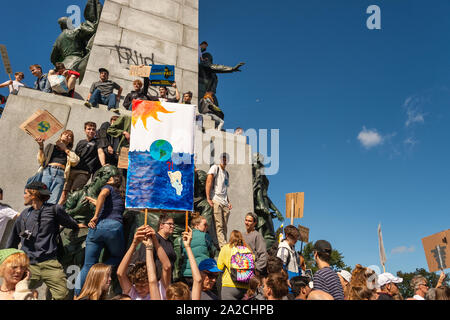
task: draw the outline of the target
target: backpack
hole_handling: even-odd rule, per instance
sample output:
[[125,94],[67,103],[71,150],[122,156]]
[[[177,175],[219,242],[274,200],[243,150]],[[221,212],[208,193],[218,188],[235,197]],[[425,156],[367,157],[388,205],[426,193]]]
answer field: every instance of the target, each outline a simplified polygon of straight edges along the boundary
[[251,278],[253,277],[255,269],[255,265],[253,255],[250,249],[244,246],[236,246],[231,248],[231,256],[230,271],[231,279],[235,282],[244,283],[248,283]]

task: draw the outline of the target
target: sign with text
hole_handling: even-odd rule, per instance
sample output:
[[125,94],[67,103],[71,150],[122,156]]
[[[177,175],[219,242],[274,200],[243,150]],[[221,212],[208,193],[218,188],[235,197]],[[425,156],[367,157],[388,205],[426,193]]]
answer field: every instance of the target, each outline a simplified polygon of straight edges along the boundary
[[286,217],[290,219],[293,212],[293,218],[302,218],[303,216],[304,200],[304,192],[298,192],[296,193],[290,193],[286,194]]
[[117,167],[123,169],[128,169],[128,158],[129,148],[125,147],[122,147],[120,150]]
[[175,67],[172,65],[151,65],[150,80],[150,85],[153,86],[170,86],[174,83],[175,79]]
[[6,46],[2,45],[0,45],[0,51],[5,69],[6,73],[8,74],[12,74],[12,69],[10,63],[10,62],[7,51]]
[[63,125],[50,113],[46,110],[41,110],[39,109],[34,113],[24,122],[20,125],[20,129],[24,130],[27,133],[35,138],[41,138],[45,140],[50,138],[60,130],[63,128]]
[[151,72],[151,66],[142,66],[130,65],[130,70],[129,75],[131,76],[140,77],[144,77],[146,78],[150,76]]
[[448,268],[450,268],[450,229],[437,233],[422,239],[422,243],[424,248],[426,258],[429,269],[430,272],[434,272]]
[[300,237],[299,239],[300,241],[305,243],[309,242],[309,228],[299,225],[298,224],[298,229],[300,233]]

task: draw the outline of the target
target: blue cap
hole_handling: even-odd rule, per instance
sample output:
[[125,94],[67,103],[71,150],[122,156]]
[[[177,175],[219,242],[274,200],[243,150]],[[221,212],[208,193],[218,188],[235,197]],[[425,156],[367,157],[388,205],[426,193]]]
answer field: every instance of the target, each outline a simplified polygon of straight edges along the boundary
[[200,271],[219,272],[223,272],[219,269],[218,268],[215,260],[211,258],[207,258],[209,259],[206,259],[201,262],[200,263],[198,267]]

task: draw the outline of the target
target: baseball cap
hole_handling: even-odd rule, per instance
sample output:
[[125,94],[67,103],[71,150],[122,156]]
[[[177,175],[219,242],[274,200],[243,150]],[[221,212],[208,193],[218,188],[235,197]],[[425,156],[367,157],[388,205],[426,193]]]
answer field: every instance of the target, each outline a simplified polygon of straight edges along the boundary
[[51,195],[51,193],[46,184],[45,184],[41,182],[35,181],[30,183],[25,186],[25,189],[37,190],[40,194],[45,195]]
[[211,258],[207,258],[209,259],[206,259],[201,262],[200,263],[198,267],[200,272],[201,271],[218,272],[223,272],[219,269],[218,268],[215,260]]
[[383,273],[379,275],[377,280],[378,284],[380,287],[390,283],[396,283],[394,284],[402,283],[403,279],[395,276],[390,273]]
[[104,72],[108,73],[109,76],[109,71],[105,68],[100,68],[99,71],[99,73]]
[[6,249],[0,250],[0,265],[10,256],[17,253],[24,253],[24,251],[13,248],[10,248]]
[[314,246],[314,250],[318,252],[331,254],[332,249],[331,245],[328,241],[324,240],[319,240],[315,242]]
[[340,275],[346,280],[346,281],[350,283],[351,279],[352,276],[351,276],[350,272],[346,271],[348,270],[340,270],[340,271],[336,273]]

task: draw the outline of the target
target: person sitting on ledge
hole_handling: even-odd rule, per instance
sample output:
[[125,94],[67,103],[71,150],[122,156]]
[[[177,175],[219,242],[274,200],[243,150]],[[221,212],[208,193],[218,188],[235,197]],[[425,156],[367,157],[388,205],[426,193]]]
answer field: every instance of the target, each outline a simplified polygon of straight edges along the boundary
[[16,72],[15,75],[15,80],[10,80],[0,84],[0,88],[7,87],[8,85],[10,93],[11,94],[17,94],[20,87],[25,87],[25,84],[21,82],[24,78],[24,73],[22,72]]
[[[109,77],[109,71],[104,68],[99,68],[100,77],[100,81],[93,83],[90,89],[90,93],[84,105],[90,108],[95,107],[100,103],[108,106],[108,110],[118,111],[118,107],[117,104],[120,100],[120,98],[123,88],[115,82],[108,79]],[[114,94],[114,89],[118,89],[118,95]]]
[[190,91],[183,93],[183,98],[182,103],[185,104],[192,104],[191,101],[192,101],[193,93]]
[[34,84],[34,89],[37,90],[49,93],[53,92],[52,91],[50,84],[47,78],[47,74],[43,74],[42,72],[42,68],[40,65],[34,64],[36,65],[31,65],[29,68],[31,72],[37,79]]
[[172,87],[174,87],[176,91],[176,97],[174,98],[169,98],[168,95],[169,94],[168,89],[167,87],[162,87],[164,86],[159,87],[159,100],[162,101],[176,103],[178,103],[180,99],[180,95],[175,81],[172,85]]
[[74,98],[75,88],[76,82],[80,75],[81,74],[77,72],[72,70],[68,70],[66,69],[64,64],[59,62],[58,62],[54,64],[56,65],[54,70],[50,70],[48,74],[49,76],[54,75],[63,75],[66,79],[66,81],[67,87],[69,91],[66,93],[59,93],[53,92],[56,94]]
[[144,77],[144,82],[138,79],[133,81],[133,84],[134,90],[127,94],[123,103],[124,108],[131,111],[132,107],[132,102],[134,99],[139,100],[147,100],[158,101],[158,98],[150,96],[148,92],[150,81],[148,77]]

